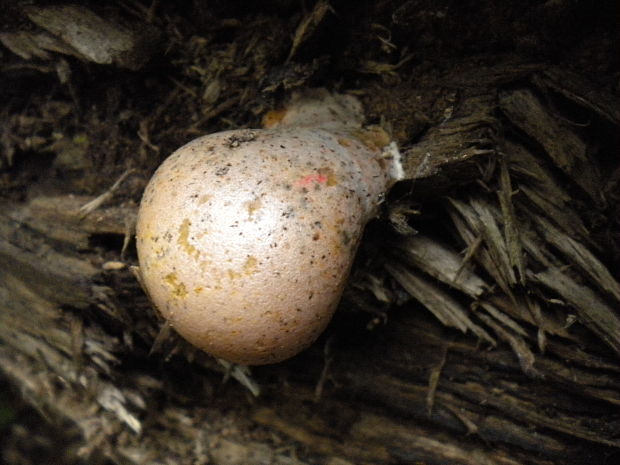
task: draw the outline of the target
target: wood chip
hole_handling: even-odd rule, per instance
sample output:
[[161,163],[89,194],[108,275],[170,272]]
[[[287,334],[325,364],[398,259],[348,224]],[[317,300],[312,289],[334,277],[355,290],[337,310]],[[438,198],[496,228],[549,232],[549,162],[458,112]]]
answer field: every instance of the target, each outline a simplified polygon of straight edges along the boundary
[[587,326],[613,349],[620,354],[620,320],[615,311],[588,287],[581,285],[557,268],[553,267],[537,273],[529,272],[528,278],[540,283],[558,294],[573,307],[578,314],[581,321]]
[[590,161],[587,155],[587,146],[581,138],[573,131],[565,127],[555,116],[550,114],[531,91],[523,89],[518,89],[513,91],[500,94],[500,107],[512,123],[543,147],[546,152],[556,165],[575,183],[579,186],[594,200],[598,202],[601,197],[600,189],[601,183],[600,175],[596,170],[596,164]]
[[439,319],[444,325],[459,329],[464,333],[470,330],[480,338],[495,346],[495,340],[481,327],[473,322],[468,316],[469,310],[463,306],[447,293],[437,286],[426,280],[419,275],[401,265],[394,263],[386,264],[386,269],[409,294],[421,303]]
[[463,259],[459,254],[439,242],[421,234],[404,238],[398,246],[399,251],[404,252],[404,257],[407,261],[426,273],[450,286],[459,290],[473,298],[478,298],[489,286],[468,267],[462,267]]

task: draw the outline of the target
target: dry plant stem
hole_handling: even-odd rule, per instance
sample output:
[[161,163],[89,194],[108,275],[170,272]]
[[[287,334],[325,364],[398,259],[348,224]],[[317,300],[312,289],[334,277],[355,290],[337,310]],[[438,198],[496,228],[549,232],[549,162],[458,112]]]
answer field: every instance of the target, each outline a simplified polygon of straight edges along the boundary
[[88,215],[92,212],[98,208],[105,202],[112,198],[112,197],[115,192],[120,186],[125,179],[130,175],[135,173],[135,169],[129,169],[124,172],[121,175],[108,190],[101,194],[99,196],[80,207],[79,212],[79,216],[82,218]]

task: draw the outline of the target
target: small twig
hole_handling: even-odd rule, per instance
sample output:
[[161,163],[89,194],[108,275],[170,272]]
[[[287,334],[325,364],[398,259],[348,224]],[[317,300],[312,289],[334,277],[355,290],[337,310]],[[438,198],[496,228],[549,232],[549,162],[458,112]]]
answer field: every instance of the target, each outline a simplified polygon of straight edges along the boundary
[[448,350],[448,343],[444,343],[442,347],[441,357],[437,364],[433,367],[429,376],[429,380],[428,389],[426,397],[426,401],[427,413],[430,416],[432,412],[434,404],[436,391],[439,383],[440,376],[446,361]]
[[126,218],[125,223],[125,228],[123,242],[120,255],[121,260],[124,260],[129,245],[134,234],[135,230],[136,223],[134,217],[130,218],[132,219]]
[[450,411],[453,415],[459,419],[467,429],[467,435],[472,434],[476,434],[479,432],[479,428],[476,423],[467,416],[464,409],[460,409],[448,404],[443,405],[443,407]]
[[129,169],[125,171],[109,189],[89,202],[80,207],[78,214],[81,219],[85,217],[92,212],[101,206],[105,202],[111,198],[116,190],[120,187],[121,183],[131,174],[132,174],[137,170],[133,169]]
[[455,274],[453,279],[453,283],[457,282],[465,268],[470,262],[477,251],[481,245],[483,241],[482,236],[478,236],[473,243],[469,244],[466,250],[465,255],[458,269]]
[[258,397],[260,394],[260,388],[256,382],[251,378],[249,368],[248,366],[235,364],[219,358],[217,360],[226,370],[224,381],[229,377],[236,379],[239,383],[249,390],[253,396]]
[[329,338],[325,344],[324,349],[324,364],[315,388],[314,397],[314,402],[317,403],[320,401],[324,388],[333,358],[331,348],[332,338]]
[[154,353],[159,352],[162,347],[164,343],[170,339],[172,334],[172,328],[168,322],[165,322],[160,329],[149,351],[148,357],[153,355]]

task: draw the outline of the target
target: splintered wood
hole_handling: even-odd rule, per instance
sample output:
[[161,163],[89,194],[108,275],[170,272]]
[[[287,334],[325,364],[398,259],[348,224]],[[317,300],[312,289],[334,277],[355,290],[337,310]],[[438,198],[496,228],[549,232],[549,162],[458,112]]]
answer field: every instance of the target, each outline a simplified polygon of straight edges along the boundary
[[[612,270],[620,265],[618,234],[620,103],[614,93],[567,69],[488,53],[506,47],[503,42],[472,58],[470,44],[439,60],[456,31],[459,48],[469,34],[499,29],[493,24],[463,30],[470,20],[441,9],[419,8],[420,1],[395,2],[319,2],[265,2],[265,12],[231,2],[110,2],[94,10],[67,4],[36,6],[28,2],[8,2],[23,13],[13,29],[0,32],[10,64],[0,70],[7,82],[52,82],[54,89],[2,90],[7,99],[0,121],[0,373],[28,403],[60,430],[60,424],[77,437],[76,453],[83,462],[124,464],[271,465],[354,464],[579,465],[618,456],[620,389],[620,286]],[[379,220],[369,225],[340,308],[324,337],[303,353],[285,363],[253,369],[219,362],[181,341],[170,325],[164,325],[137,281],[133,228],[143,184],[166,153],[198,134],[253,125],[287,93],[316,83],[356,94],[365,104],[370,123],[381,123],[399,144],[408,176],[385,198]],[[162,35],[166,49],[155,68],[145,68]],[[536,2],[539,11],[568,8],[576,2]],[[413,47],[402,46],[404,25],[417,27]],[[535,46],[540,23],[518,47]]]

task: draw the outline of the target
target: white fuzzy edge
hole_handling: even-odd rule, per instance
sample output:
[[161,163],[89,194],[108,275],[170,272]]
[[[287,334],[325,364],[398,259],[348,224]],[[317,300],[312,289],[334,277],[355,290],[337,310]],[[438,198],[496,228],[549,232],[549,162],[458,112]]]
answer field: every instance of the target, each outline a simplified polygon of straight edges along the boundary
[[382,149],[382,158],[390,160],[390,166],[389,175],[392,180],[396,182],[405,178],[405,174],[402,163],[402,157],[397,145],[396,142],[393,141]]

